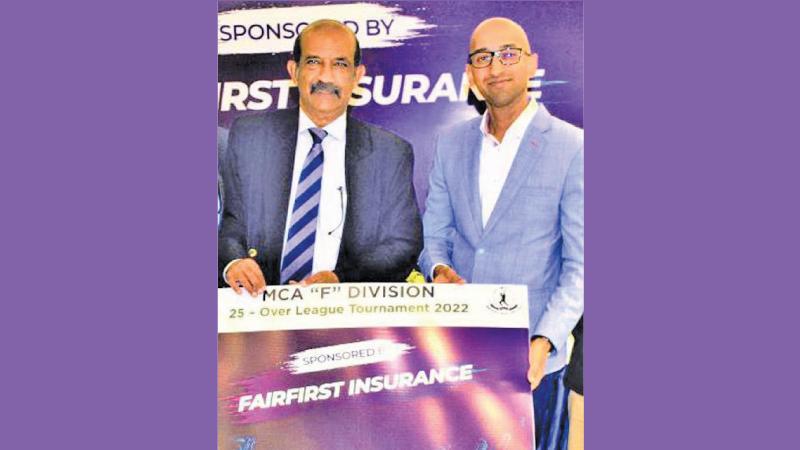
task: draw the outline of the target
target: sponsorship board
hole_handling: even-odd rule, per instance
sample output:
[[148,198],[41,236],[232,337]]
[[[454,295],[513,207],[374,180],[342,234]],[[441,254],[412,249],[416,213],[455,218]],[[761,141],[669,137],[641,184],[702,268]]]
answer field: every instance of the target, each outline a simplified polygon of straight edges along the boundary
[[260,296],[238,295],[229,289],[219,289],[218,408],[218,448],[235,450],[278,449],[530,449],[533,444],[532,400],[527,380],[528,328],[527,292],[524,286],[367,283],[355,284],[271,286]]

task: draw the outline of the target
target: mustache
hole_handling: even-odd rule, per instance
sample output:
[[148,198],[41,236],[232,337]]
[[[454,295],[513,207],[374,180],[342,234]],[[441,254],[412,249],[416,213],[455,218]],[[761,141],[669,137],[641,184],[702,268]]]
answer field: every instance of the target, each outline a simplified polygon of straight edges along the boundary
[[311,85],[311,94],[318,92],[325,92],[334,94],[340,98],[341,96],[341,91],[339,87],[332,83],[327,82],[317,81]]

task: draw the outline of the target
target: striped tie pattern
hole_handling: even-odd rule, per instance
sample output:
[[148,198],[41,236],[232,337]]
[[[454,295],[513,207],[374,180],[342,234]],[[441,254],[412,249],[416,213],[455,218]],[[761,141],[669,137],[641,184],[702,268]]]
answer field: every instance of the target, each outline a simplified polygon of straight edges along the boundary
[[281,284],[285,284],[291,280],[300,281],[312,273],[314,247],[320,198],[323,164],[324,158],[322,146],[322,141],[328,135],[325,130],[317,128],[308,128],[313,140],[312,148],[306,158],[299,178],[286,241],[283,251],[281,269]]

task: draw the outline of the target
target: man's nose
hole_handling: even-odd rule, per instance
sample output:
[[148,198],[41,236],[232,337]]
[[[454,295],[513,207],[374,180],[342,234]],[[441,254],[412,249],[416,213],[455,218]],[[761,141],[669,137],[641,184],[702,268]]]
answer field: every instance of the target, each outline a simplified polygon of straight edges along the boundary
[[498,54],[492,58],[489,68],[491,74],[496,74],[501,72],[504,70],[504,66],[501,62]]
[[332,73],[333,69],[332,68],[332,64],[328,63],[323,63],[322,66],[320,73],[319,80],[325,82],[331,82],[333,79]]

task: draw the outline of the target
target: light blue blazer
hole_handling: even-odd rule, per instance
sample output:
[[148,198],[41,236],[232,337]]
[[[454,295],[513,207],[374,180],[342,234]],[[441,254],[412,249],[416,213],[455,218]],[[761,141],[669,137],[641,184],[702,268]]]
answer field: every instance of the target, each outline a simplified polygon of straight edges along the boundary
[[584,299],[584,224],[583,131],[553,116],[540,104],[524,136],[498,200],[485,228],[482,224],[478,180],[481,143],[480,117],[460,124],[438,137],[423,221],[424,247],[418,263],[426,275],[440,263],[451,265],[467,282],[475,283],[523,284],[528,286],[530,323],[529,334],[546,336],[555,347],[548,360],[546,372],[550,373],[565,366],[567,337],[583,313]]

